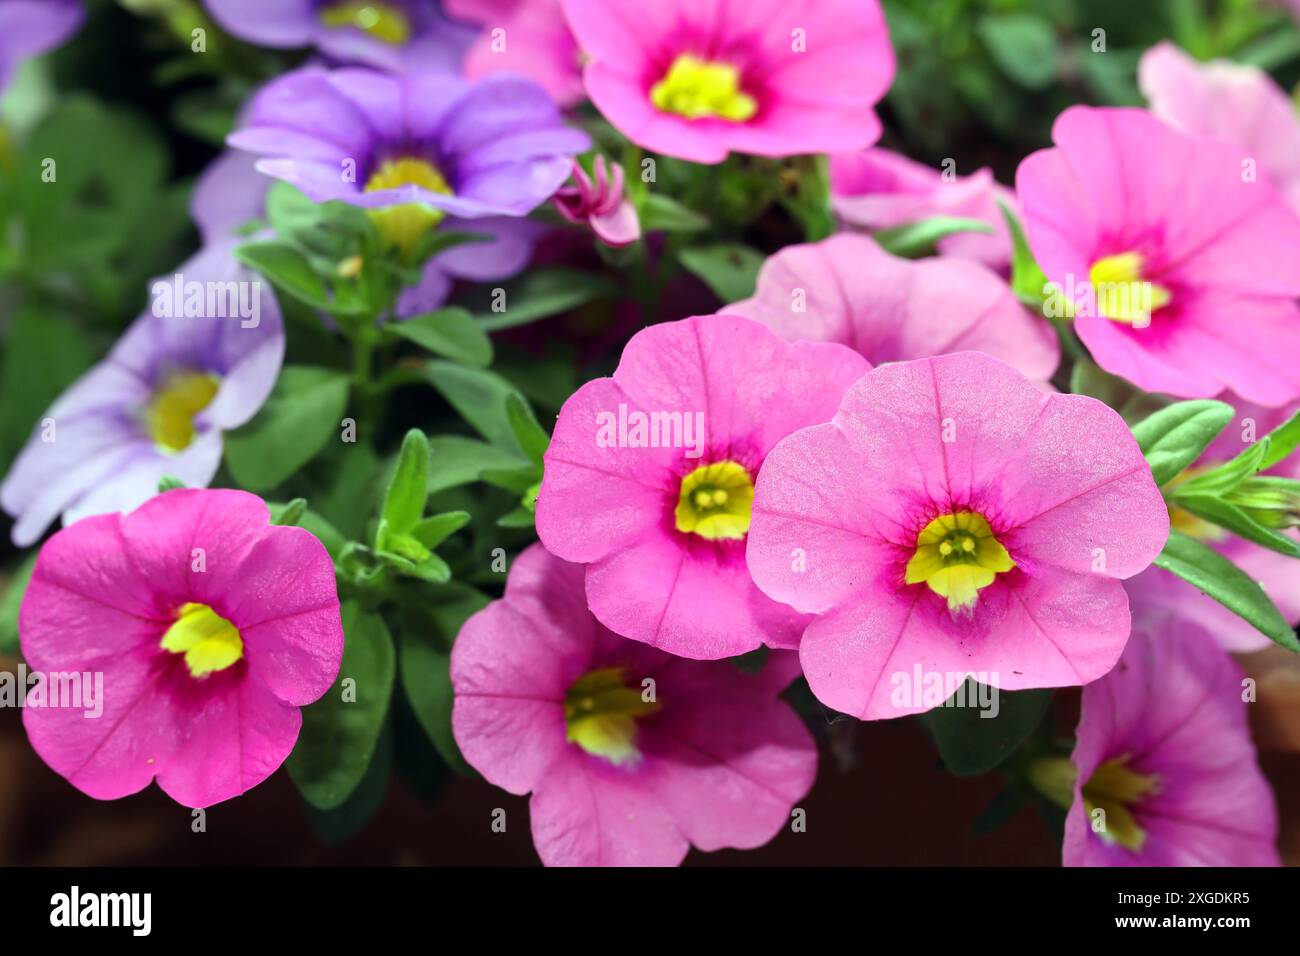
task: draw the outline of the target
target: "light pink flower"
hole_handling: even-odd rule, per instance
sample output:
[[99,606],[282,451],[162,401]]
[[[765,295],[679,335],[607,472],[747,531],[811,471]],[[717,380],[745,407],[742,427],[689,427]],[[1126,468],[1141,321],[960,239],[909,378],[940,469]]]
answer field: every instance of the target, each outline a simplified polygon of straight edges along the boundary
[[614,632],[689,658],[712,659],[736,655],[766,645],[795,647],[806,618],[760,593],[751,580],[743,558],[754,482],[770,449],[781,439],[805,426],[829,420],[846,389],[871,367],[849,348],[830,343],[786,342],[755,321],[724,314],[655,325],[638,332],[627,345],[613,377],[589,381],[563,405],[549,447],[535,514],[539,537],[548,550],[566,560],[587,564],[586,591],[592,614]]
[[75,707],[33,706],[34,687],[22,716],[31,743],[42,759],[77,788],[96,799],[116,799],[139,791],[155,779],[166,794],[187,807],[205,807],[244,793],[274,773],[294,747],[301,725],[300,708],[323,696],[337,677],[344,642],[333,565],[322,543],[300,527],[270,527],[268,509],[259,498],[241,491],[184,489],[166,492],[129,513],[89,517],[57,533],[42,547],[19,614],[21,649],[28,666],[43,673],[102,674],[102,715],[93,719]]
[[584,98],[578,49],[563,14],[559,0],[450,0],[443,5],[447,13],[461,20],[483,26],[484,31],[467,53],[462,69],[466,78],[475,79],[494,73],[512,73],[525,76],[542,86],[562,106],[572,106]]
[[536,544],[516,558],[503,597],[472,617],[460,631],[452,653],[453,731],[465,759],[494,784],[514,794],[532,793],[530,809],[533,842],[546,865],[678,865],[690,849],[753,848],[769,841],[790,818],[791,808],[810,788],[816,773],[816,750],[808,729],[778,696],[798,673],[793,653],[778,652],[757,675],[745,675],[731,662],[691,662],[614,635],[587,612],[581,566],[561,561]]
[[1171,618],[1136,623],[1133,637],[1115,670],[1085,688],[1073,762],[1077,770],[1072,804],[1066,820],[1062,859],[1065,866],[1277,866],[1277,813],[1269,786],[1258,766],[1248,727],[1241,670],[1199,625]]
[[1007,362],[1033,381],[1047,382],[1059,363],[1059,346],[1048,322],[1024,309],[1004,280],[976,262],[942,257],[912,260],[892,256],[868,237],[842,233],[818,243],[787,247],[769,258],[760,270],[755,297],[726,307],[726,311],[759,320],[787,339],[839,342],[856,350],[874,364],[911,359],[962,350],[981,351]]
[[1160,550],[1168,533],[1168,512],[1141,452],[1120,416],[1101,402],[1079,395],[1045,394],[1007,365],[980,353],[964,352],[877,367],[851,388],[831,422],[800,430],[773,448],[759,476],[748,543],[748,563],[755,582],[769,596],[816,617],[804,632],[799,655],[810,686],[823,704],[867,720],[927,710],[925,700],[896,698],[898,674],[976,674],[981,682],[1007,689],[1084,684],[1106,672],[1120,656],[1131,624],[1122,580],[1143,570]]
[[552,199],[552,204],[568,222],[588,224],[602,241],[611,246],[624,246],[636,241],[641,235],[640,222],[634,205],[624,194],[624,171],[618,163],[608,163],[603,155],[596,155],[594,162],[594,178],[588,175],[577,159],[573,165],[572,185],[562,187]]
[[889,87],[896,65],[878,0],[769,0],[740,4],[719,0],[666,0],[651,4],[636,0],[561,0],[570,26],[588,61],[583,73],[587,93],[603,115],[635,143],[647,149],[694,162],[717,163],[733,152],[770,156],[849,151],[867,147],[879,138],[881,127],[873,108]]
[[1300,212],[1300,119],[1290,98],[1263,69],[1219,59],[1202,65],[1169,42],[1162,42],[1144,53],[1138,69],[1139,86],[1149,102],[1152,113],[1170,125],[1190,134],[1218,137],[1242,148],[1284,193],[1291,208]]
[[942,255],[973,259],[1001,272],[1008,268],[1011,256],[1011,244],[1006,223],[997,201],[1001,200],[1014,208],[1014,193],[996,182],[990,169],[982,168],[969,175],[946,180],[942,172],[884,148],[874,147],[862,151],[832,156],[830,166],[832,200],[835,211],[847,226],[870,231],[892,228],[940,216],[981,220],[992,228],[992,233],[964,232],[942,238],[936,246]]
[[1142,110],[1071,107],[1057,119],[1052,133],[1057,146],[1032,154],[1019,166],[1017,185],[1029,242],[1047,277],[1059,285],[1075,304],[1077,332],[1102,367],[1146,389],[1186,397],[1209,397],[1227,388],[1260,405],[1280,405],[1300,395],[1300,364],[1291,360],[1300,350],[1300,223],[1267,177],[1252,177],[1244,149],[1226,142],[1179,133]]

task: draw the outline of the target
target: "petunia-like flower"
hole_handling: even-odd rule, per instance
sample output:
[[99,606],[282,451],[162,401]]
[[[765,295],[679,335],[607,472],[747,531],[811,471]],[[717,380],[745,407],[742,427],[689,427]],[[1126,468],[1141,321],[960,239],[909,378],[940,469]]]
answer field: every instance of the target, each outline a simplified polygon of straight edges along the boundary
[[1113,667],[1129,634],[1130,616],[1122,581],[1147,567],[1166,541],[1169,514],[1140,450],[1120,416],[1101,402],[1079,395],[1046,394],[1006,364],[980,353],[966,352],[876,367],[851,388],[831,422],[797,431],[770,451],[756,485],[747,556],[753,579],[767,595],[815,617],[800,642],[801,663],[814,694],[829,707],[867,720],[925,711],[933,703],[895,697],[899,673],[976,674],[979,682],[1009,690],[1088,683]]
[[462,71],[470,79],[498,73],[514,73],[536,81],[562,106],[571,106],[584,99],[579,52],[558,0],[450,0],[444,5],[448,15],[482,26],[484,30],[465,56]]
[[1139,86],[1149,102],[1152,113],[1169,124],[1187,133],[1217,137],[1240,146],[1284,193],[1292,209],[1300,213],[1300,120],[1290,99],[1268,73],[1254,66],[1219,60],[1200,64],[1169,42],[1163,42],[1143,53],[1138,70]]
[[24,60],[43,53],[60,45],[79,29],[86,16],[81,0],[0,0],[0,93],[7,87],[20,63]]
[[436,258],[437,268],[426,269],[421,285],[407,292],[398,308],[405,315],[442,302],[454,277],[483,282],[515,273],[526,264],[541,227],[522,218],[554,194],[570,175],[574,155],[590,147],[587,135],[564,124],[556,106],[539,86],[520,78],[492,77],[473,83],[440,74],[390,76],[368,70],[305,68],[274,80],[253,99],[244,126],[229,137],[230,146],[262,155],[256,169],[294,184],[316,202],[338,200],[369,209],[381,234],[397,251],[410,252],[433,229],[487,233],[494,241],[457,245]]
[[444,18],[434,0],[203,0],[215,21],[229,34],[259,45],[274,48],[313,47],[337,62],[362,64],[393,72],[456,71],[465,52],[475,35],[472,29]]
[[972,259],[1000,272],[1006,270],[1010,263],[1011,245],[1006,223],[998,204],[999,200],[1014,206],[1014,194],[996,182],[991,171],[984,167],[967,176],[946,177],[944,173],[887,149],[876,147],[830,157],[832,205],[843,223],[852,228],[872,231],[892,228],[940,216],[981,220],[992,228],[992,233],[964,232],[945,236],[936,245],[942,255]]
[[867,147],[878,139],[882,128],[873,108],[892,82],[896,62],[878,0],[787,0],[781,3],[734,4],[723,0],[668,0],[650,5],[637,0],[561,0],[568,22],[587,61],[583,76],[587,93],[603,115],[638,146],[699,163],[718,163],[731,152],[768,156],[850,151]]
[[101,714],[54,704],[51,684],[40,707],[30,691],[22,717],[31,743],[43,760],[81,791],[98,799],[114,799],[140,791],[156,778],[162,790],[185,807],[205,807],[246,792],[274,772],[291,752],[301,727],[300,708],[318,699],[336,680],[344,639],[332,561],[322,544],[303,528],[270,526],[266,504],[248,492],[181,488],[162,494],[131,513],[95,516],[56,533],[41,549],[20,610],[19,627],[23,657],[33,670],[47,675],[102,676]]
[[[1126,583],[1135,615],[1148,608],[1187,617],[1204,627],[1229,651],[1247,652],[1269,647],[1272,641],[1236,614],[1169,571],[1153,566]],[[1243,539],[1175,506],[1171,511],[1171,526],[1216,549],[1260,584],[1288,622],[1300,625],[1300,561]],[[1253,405],[1229,394],[1219,398],[1233,405],[1237,413],[1232,422],[1187,471],[1174,482],[1190,479],[1240,454],[1252,443],[1289,419],[1300,407],[1266,408]],[[1300,462],[1290,456],[1262,475],[1300,480]],[[1300,514],[1300,502],[1293,502],[1290,521]],[[1296,530],[1283,530],[1284,534],[1296,536]]]
[[553,206],[569,223],[587,223],[602,241],[611,246],[624,246],[636,241],[641,235],[640,222],[634,205],[624,192],[624,171],[618,163],[608,163],[603,155],[597,155],[594,161],[594,175],[589,175],[576,160],[573,169],[573,185],[562,188],[552,199]]
[[795,647],[806,619],[762,594],[751,581],[743,559],[755,479],[776,442],[805,426],[829,420],[845,390],[871,367],[854,351],[834,343],[786,342],[755,321],[724,314],[650,326],[631,337],[613,376],[588,382],[563,404],[548,451],[536,511],[538,535],[548,550],[566,560],[587,564],[586,592],[593,615],[616,633],[689,658],[712,659],[738,655],[761,646]]
[[1002,278],[973,261],[944,257],[910,260],[893,256],[868,237],[843,233],[817,243],[787,247],[769,258],[760,269],[755,297],[726,307],[725,311],[759,320],[787,339],[839,342],[856,350],[874,364],[925,357],[960,350],[981,351],[1008,362],[1033,381],[1047,382],[1059,363],[1059,346],[1049,324],[1025,310]]
[[545,865],[678,865],[692,845],[702,850],[757,847],[773,838],[790,817],[791,808],[810,788],[816,773],[816,750],[810,734],[791,708],[777,697],[798,673],[791,652],[776,652],[758,674],[744,674],[732,663],[687,661],[613,634],[592,617],[585,603],[582,567],[562,561],[535,544],[514,560],[504,597],[473,616],[462,628],[452,651],[453,732],[465,759],[491,782],[514,794],[532,793],[530,811],[533,841]]
[[1257,175],[1252,159],[1238,144],[1180,133],[1142,110],[1072,107],[1057,118],[1053,131],[1055,147],[1032,154],[1019,165],[1017,187],[1030,245],[1045,273],[1072,306],[1077,332],[1102,367],[1146,389],[1186,397],[1210,397],[1227,388],[1258,404],[1276,406],[1300,396],[1300,366],[1289,358],[1300,352],[1300,222],[1267,177]]
[[1174,618],[1138,622],[1125,653],[1113,672],[1084,688],[1081,715],[1072,761],[1075,768],[1072,800],[1064,828],[1063,863],[1067,866],[1277,866],[1277,814],[1270,788],[1258,766],[1247,723],[1243,672],[1199,625]]
[[193,487],[206,485],[216,473],[223,453],[222,433],[246,423],[266,401],[278,376],[285,348],[282,320],[272,289],[233,260],[233,240],[210,245],[152,285],[152,306],[133,323],[105,360],[83,375],[47,410],[0,487],[0,506],[16,519],[11,538],[20,548],[34,543],[61,513],[66,525],[89,515],[131,510],[156,494],[160,478],[170,475]]

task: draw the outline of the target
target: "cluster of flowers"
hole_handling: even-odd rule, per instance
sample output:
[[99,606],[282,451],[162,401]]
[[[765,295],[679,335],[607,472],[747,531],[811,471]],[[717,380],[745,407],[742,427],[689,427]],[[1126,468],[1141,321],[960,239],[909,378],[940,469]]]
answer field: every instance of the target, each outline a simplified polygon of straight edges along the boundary
[[[801,673],[824,706],[869,721],[933,707],[891,694],[899,671],[993,674],[1000,690],[1087,685],[1072,760],[1043,762],[1032,775],[1067,808],[1066,864],[1275,864],[1276,812],[1249,738],[1239,667],[1226,653],[1269,643],[1253,626],[1153,563],[1174,525],[1218,549],[1264,585],[1291,624],[1300,619],[1300,563],[1170,508],[1129,424],[1106,403],[1052,387],[1062,356],[1054,327],[1023,304],[1009,282],[1016,240],[998,206],[1017,209],[1033,256],[1052,290],[1092,288],[1060,304],[1096,364],[1142,389],[1183,398],[1219,397],[1262,433],[1291,417],[1300,399],[1300,121],[1283,94],[1256,69],[1195,63],[1169,45],[1148,52],[1139,75],[1151,109],[1069,108],[1055,123],[1054,144],[1022,161],[1013,194],[984,171],[953,179],[881,148],[875,108],[896,71],[885,23],[875,0],[643,3],[626,0],[455,0],[438,15],[430,3],[206,0],[213,19],[232,34],[269,47],[316,46],[320,59],[267,85],[246,106],[230,147],[194,192],[204,249],[177,271],[210,282],[253,280],[232,256],[241,224],[261,217],[271,179],[369,211],[395,254],[410,253],[435,230],[480,237],[433,254],[396,303],[399,320],[445,303],[456,281],[491,282],[521,271],[546,229],[528,214],[546,203],[611,246],[637,242],[642,231],[617,164],[575,162],[592,144],[561,112],[586,98],[634,145],[691,162],[827,153],[839,234],[777,252],[762,266],[754,295],[712,314],[649,326],[630,338],[614,375],[585,383],[562,405],[535,503],[538,542],[514,558],[504,595],[465,623],[452,654],[455,739],[468,762],[495,785],[530,798],[533,841],[547,864],[678,864],[689,850],[760,846],[783,828],[817,772],[814,738],[781,695]],[[103,721],[48,708],[24,712],[31,743],[51,767],[94,798],[120,798],[155,780],[180,803],[200,807],[240,794],[272,774],[295,746],[301,715],[338,677],[344,639],[331,557],[306,530],[269,525],[266,506],[247,492],[206,490],[222,461],[222,433],[253,417],[282,367],[285,327],[273,306],[254,329],[220,318],[141,316],[109,356],[49,409],[59,440],[32,439],[0,488],[18,545],[33,545],[60,514],[66,527],[43,544],[20,614],[23,656],[42,671],[103,669],[110,677]],[[0,69],[67,34],[78,4],[0,0]],[[911,261],[884,251],[870,233],[938,215],[984,220],[989,231],[944,236],[936,256]],[[610,415],[652,421],[701,414],[699,442],[607,440]],[[1243,450],[1231,427],[1190,470],[1207,469]],[[757,671],[725,659],[768,648]],[[157,494],[164,475],[191,487]]]

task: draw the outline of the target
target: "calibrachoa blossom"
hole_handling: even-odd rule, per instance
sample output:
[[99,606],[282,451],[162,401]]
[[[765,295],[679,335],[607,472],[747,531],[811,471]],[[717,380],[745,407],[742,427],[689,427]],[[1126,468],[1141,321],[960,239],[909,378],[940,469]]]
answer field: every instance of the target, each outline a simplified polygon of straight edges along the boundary
[[838,342],[853,348],[874,364],[966,350],[981,351],[1010,363],[1031,380],[1047,382],[1059,364],[1059,346],[1050,325],[1023,308],[1004,280],[976,262],[942,257],[912,260],[891,256],[869,237],[841,233],[818,243],[786,247],[768,259],[760,270],[755,297],[726,307],[726,311],[759,320],[787,339]]
[[191,195],[190,213],[205,244],[230,239],[244,225],[265,216],[266,199],[271,180],[256,169],[256,157],[237,151],[227,151],[211,162],[198,177]]
[[330,58],[347,63],[360,63],[389,71],[408,72],[439,70],[454,73],[475,32],[442,16],[433,0],[203,0],[216,22],[230,34],[263,46],[275,48],[315,47]]
[[61,513],[66,524],[89,515],[130,510],[157,493],[159,479],[170,474],[190,486],[204,486],[215,476],[223,453],[222,433],[249,421],[270,395],[282,363],[285,344],[281,317],[272,289],[233,260],[233,240],[211,245],[153,284],[151,307],[133,323],[105,360],[79,378],[45,413],[0,487],[0,506],[16,519],[11,536],[18,546],[32,545]]
[[1242,671],[1199,625],[1173,618],[1138,623],[1124,655],[1111,673],[1084,688],[1081,715],[1072,761],[1076,769],[1072,802],[1066,820],[1062,862],[1068,866],[1279,866],[1275,843],[1278,829],[1276,809],[1268,783],[1258,768],[1248,728]]
[[26,59],[41,54],[62,44],[83,25],[85,14],[81,0],[0,0],[0,93],[8,85],[20,63]]
[[20,612],[19,628],[24,659],[43,673],[103,673],[103,714],[94,720],[69,707],[27,706],[22,717],[33,747],[50,766],[86,795],[111,800],[140,791],[152,780],[183,806],[205,807],[244,793],[274,772],[293,749],[301,724],[300,708],[320,698],[337,678],[344,641],[332,561],[322,544],[303,528],[270,526],[268,510],[259,498],[241,491],[183,489],[166,492],[131,513],[96,516],[58,532],[41,549]]
[[624,170],[618,163],[608,163],[603,155],[596,155],[594,162],[594,175],[589,175],[576,160],[573,169],[573,185],[562,188],[552,199],[553,206],[569,223],[587,223],[601,240],[610,246],[623,246],[636,241],[641,235],[640,223],[635,207],[624,191]]
[[1216,137],[1240,146],[1281,189],[1292,209],[1300,212],[1300,119],[1290,98],[1267,73],[1257,67],[1220,60],[1201,65],[1171,43],[1163,42],[1144,53],[1139,65],[1138,80],[1154,114],[1171,125],[1186,132]]
[[561,0],[570,26],[587,61],[583,76],[587,93],[603,115],[638,146],[700,163],[718,163],[731,152],[770,156],[849,151],[868,147],[879,138],[881,127],[873,109],[893,80],[895,61],[878,0],[790,0],[777,4],[730,4],[724,0],[669,0],[651,5],[635,0]]
[[770,840],[790,818],[791,808],[810,788],[816,773],[816,751],[811,735],[792,709],[777,697],[798,673],[792,652],[776,652],[758,674],[743,674],[733,663],[688,661],[616,636],[592,617],[586,606],[583,570],[533,545],[514,560],[504,597],[478,613],[463,626],[452,651],[453,731],[464,758],[491,782],[514,794],[532,793],[530,811],[534,845],[547,865],[677,865],[692,845],[702,850],[757,847]]
[[846,389],[871,367],[854,351],[833,343],[786,342],[755,321],[725,314],[651,326],[632,337],[613,376],[584,384],[562,407],[548,451],[536,511],[537,533],[548,550],[562,558],[587,565],[587,600],[597,620],[617,633],[686,657],[712,659],[736,655],[766,645],[796,647],[806,618],[765,596],[752,583],[744,559],[755,481],[771,448],[781,439],[802,427],[829,420]]
[[579,52],[558,0],[449,0],[445,5],[447,13],[462,20],[483,26],[483,31],[464,58],[463,73],[471,79],[497,73],[512,73],[528,77],[546,89],[559,104],[572,106],[584,98]]
[[1007,689],[1083,684],[1102,675],[1117,661],[1130,630],[1129,609],[1121,580],[1147,567],[1167,540],[1168,512],[1135,440],[1117,413],[1088,396],[1045,394],[1007,365],[977,352],[879,366],[850,388],[832,421],[798,431],[772,449],[757,480],[747,559],[756,584],[771,597],[817,617],[804,631],[800,659],[813,692],[828,706],[866,720],[926,710],[922,702],[891,702],[891,675],[915,668],[945,674],[982,673],[981,681]]
[[[1190,618],[1202,626],[1230,651],[1253,651],[1272,645],[1272,641],[1238,616],[1173,573],[1154,566],[1127,582],[1130,600],[1136,616],[1143,609],[1158,609]],[[1171,526],[1215,548],[1260,584],[1288,622],[1300,625],[1300,561],[1240,538],[1176,506],[1171,509]],[[1242,453],[1248,445],[1287,421],[1300,407],[1266,408],[1253,405],[1229,394],[1219,398],[1235,406],[1237,413],[1233,421],[1209,447],[1197,462],[1174,482],[1193,477]],[[1300,480],[1300,460],[1292,456],[1262,474]],[[1300,503],[1295,503],[1292,510],[1300,511]],[[1282,532],[1295,537],[1294,529]]]
[[368,70],[307,68],[274,80],[253,100],[244,125],[228,138],[231,146],[265,156],[256,165],[261,172],[291,182],[316,202],[338,200],[369,209],[381,234],[399,253],[411,252],[432,229],[487,233],[494,241],[459,245],[438,256],[418,287],[406,291],[398,311],[405,315],[442,302],[454,277],[486,282],[515,273],[527,263],[539,226],[522,218],[555,193],[569,176],[574,155],[590,147],[587,135],[564,124],[557,108],[542,89],[525,79],[493,76],[474,83],[436,74],[389,76]]
[[1142,110],[1072,107],[1059,116],[1052,131],[1056,147],[1032,154],[1018,167],[1017,186],[1029,242],[1045,273],[1074,305],[1076,330],[1100,365],[1146,389],[1186,397],[1208,397],[1228,388],[1259,404],[1280,405],[1300,395],[1300,366],[1289,359],[1300,351],[1300,223],[1266,176],[1255,176],[1244,148],[1224,141],[1181,134]]
[[842,222],[850,227],[872,231],[905,225],[939,216],[980,220],[992,228],[992,233],[964,232],[943,237],[936,245],[940,254],[973,259],[1001,272],[1010,265],[1011,245],[1006,222],[999,206],[999,200],[1014,207],[1014,194],[996,182],[990,169],[982,168],[967,176],[945,177],[945,173],[883,148],[875,147],[861,151],[831,156],[830,167],[832,203]]

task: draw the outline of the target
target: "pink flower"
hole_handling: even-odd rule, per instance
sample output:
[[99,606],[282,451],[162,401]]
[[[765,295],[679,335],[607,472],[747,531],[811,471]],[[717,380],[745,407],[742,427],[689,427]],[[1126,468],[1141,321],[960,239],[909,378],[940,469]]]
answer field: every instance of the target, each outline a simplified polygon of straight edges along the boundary
[[776,654],[758,675],[745,675],[730,662],[690,662],[615,636],[587,612],[581,566],[566,563],[534,544],[516,559],[503,597],[475,615],[463,626],[452,652],[453,732],[466,760],[494,784],[514,794],[532,793],[530,811],[533,841],[545,865],[678,865],[690,849],[753,848],[769,841],[790,818],[791,806],[810,789],[816,772],[816,750],[808,729],[778,696],[798,673],[792,652]]
[[572,178],[575,184],[561,188],[552,199],[552,204],[568,222],[577,224],[587,222],[603,242],[611,246],[624,246],[636,241],[641,235],[639,219],[635,208],[624,192],[624,171],[618,163],[607,164],[604,155],[596,155],[594,162],[594,178],[589,176],[578,161],[574,161]]
[[304,529],[269,526],[267,508],[258,497],[239,491],[183,489],[161,494],[129,514],[92,516],[58,532],[41,549],[19,616],[22,652],[30,668],[45,673],[102,674],[102,714],[94,720],[81,709],[33,705],[34,688],[22,716],[31,743],[44,761],[81,791],[98,799],[114,799],[140,791],[154,779],[169,796],[187,807],[205,807],[244,793],[271,775],[292,751],[301,725],[300,708],[320,698],[334,682],[340,666],[343,636],[332,561],[321,543]]
[[1011,245],[1006,223],[997,201],[1001,200],[1014,207],[1014,194],[996,182],[990,169],[982,168],[969,175],[946,180],[943,173],[890,150],[874,147],[862,151],[832,156],[830,166],[832,200],[836,212],[847,226],[870,231],[892,228],[940,216],[981,220],[993,228],[991,234],[971,232],[953,234],[938,241],[937,248],[942,255],[973,259],[998,271],[1005,271],[1010,263]]
[[1024,309],[1003,279],[975,262],[943,257],[913,260],[894,257],[865,236],[842,234],[814,244],[790,246],[770,257],[760,270],[755,297],[726,307],[726,311],[759,320],[787,339],[839,342],[856,350],[874,364],[925,357],[960,350],[981,351],[1006,361],[1032,380],[1046,382],[1056,370],[1060,357],[1056,336],[1046,322]]
[[462,69],[466,78],[475,79],[495,73],[511,73],[525,76],[542,86],[562,106],[572,106],[584,98],[578,49],[566,22],[558,0],[451,0],[443,5],[447,13],[462,20],[484,26],[484,31],[467,53]]
[[745,653],[760,646],[794,647],[806,620],[790,608],[767,598],[752,583],[743,558],[755,480],[771,447],[795,430],[830,419],[845,390],[871,367],[858,354],[838,344],[784,341],[759,324],[738,316],[715,315],[655,325],[638,332],[627,345],[613,377],[589,381],[563,404],[549,448],[535,514],[539,537],[549,551],[566,560],[587,564],[586,591],[592,614],[613,632],[689,658],[714,659]]
[[1257,67],[1220,60],[1200,64],[1169,42],[1162,42],[1144,53],[1138,71],[1139,85],[1150,103],[1151,111],[1166,123],[1189,134],[1211,136],[1241,147],[1284,193],[1291,208],[1300,213],[1300,120],[1289,97],[1266,72]]
[[754,581],[767,595],[815,617],[802,636],[800,660],[812,689],[823,704],[864,719],[900,716],[933,706],[918,698],[899,699],[898,677],[921,670],[946,675],[976,674],[980,682],[1009,690],[1083,684],[1104,674],[1120,656],[1131,624],[1121,580],[1144,569],[1165,544],[1168,512],[1137,445],[1118,413],[1091,397],[1043,393],[1006,364],[975,352],[879,366],[850,388],[831,422],[800,430],[773,448],[757,481],[747,559]]
[[668,155],[700,163],[720,163],[730,151],[766,156],[849,151],[872,145],[882,129],[873,109],[889,87],[894,71],[894,57],[878,0],[784,0],[780,3],[729,3],[725,0],[668,0],[650,5],[639,0],[560,0],[579,46],[588,59],[583,78],[589,96],[603,115],[638,146]]
[[[1272,641],[1237,615],[1169,571],[1153,566],[1127,583],[1134,614],[1148,608],[1187,617],[1205,628],[1228,651],[1250,652],[1271,646]],[[1215,548],[1261,585],[1288,622],[1300,625],[1300,561],[1241,538],[1200,519],[1182,509],[1174,508],[1170,519],[1175,528]],[[1248,445],[1287,421],[1300,407],[1266,408],[1250,404],[1230,394],[1219,397],[1235,407],[1238,415],[1188,471],[1189,477],[1229,460],[1246,449]],[[1300,479],[1300,459],[1292,456],[1264,474]],[[1295,536],[1295,530],[1283,532]]]
[[1073,762],[1078,771],[1065,827],[1062,862],[1067,866],[1277,866],[1277,813],[1269,786],[1258,767],[1247,724],[1242,672],[1200,626],[1173,618],[1139,623],[1116,669],[1085,688]]
[[1257,404],[1280,405],[1300,395],[1300,365],[1290,359],[1300,351],[1300,223],[1265,176],[1256,179],[1241,147],[1177,132],[1141,110],[1071,107],[1057,119],[1052,133],[1057,147],[1036,152],[1021,163],[1016,180],[1029,242],[1042,268],[1074,304],[1077,332],[1102,367],[1146,389],[1186,397],[1209,397],[1228,387]]

